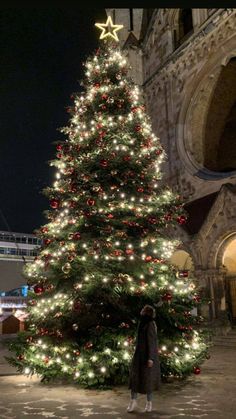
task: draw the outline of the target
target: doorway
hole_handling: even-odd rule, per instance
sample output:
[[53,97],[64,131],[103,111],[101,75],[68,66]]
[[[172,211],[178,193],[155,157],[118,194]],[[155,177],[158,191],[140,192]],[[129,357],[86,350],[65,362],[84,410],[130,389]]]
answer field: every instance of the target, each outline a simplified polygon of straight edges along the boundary
[[235,238],[229,242],[229,243],[226,247],[223,256],[223,266],[227,268],[227,271],[225,279],[226,302],[227,306],[229,319],[232,325],[236,325],[236,238]]

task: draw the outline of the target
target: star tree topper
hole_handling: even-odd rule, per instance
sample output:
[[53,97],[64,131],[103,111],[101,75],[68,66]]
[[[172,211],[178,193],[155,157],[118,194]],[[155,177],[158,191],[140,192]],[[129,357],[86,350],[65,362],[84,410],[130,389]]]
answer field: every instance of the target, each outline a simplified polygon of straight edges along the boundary
[[107,37],[111,37],[117,41],[119,41],[119,39],[116,32],[124,27],[122,26],[124,25],[115,25],[113,24],[111,16],[108,16],[106,23],[102,24],[103,23],[96,23],[95,26],[96,26],[103,31],[102,32],[100,36],[100,39],[103,39]]

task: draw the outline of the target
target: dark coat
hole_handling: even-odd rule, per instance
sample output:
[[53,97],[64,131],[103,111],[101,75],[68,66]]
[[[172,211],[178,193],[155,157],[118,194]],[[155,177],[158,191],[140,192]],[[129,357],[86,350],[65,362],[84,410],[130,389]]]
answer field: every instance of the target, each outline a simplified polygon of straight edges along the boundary
[[[151,319],[146,320],[142,319],[139,326],[136,347],[134,355],[132,360],[130,374],[130,379],[129,388],[134,392],[143,394],[150,393],[155,390],[159,389],[161,380],[160,367],[157,344],[157,330],[155,322]],[[153,360],[153,367],[147,367],[147,362],[149,359]]]

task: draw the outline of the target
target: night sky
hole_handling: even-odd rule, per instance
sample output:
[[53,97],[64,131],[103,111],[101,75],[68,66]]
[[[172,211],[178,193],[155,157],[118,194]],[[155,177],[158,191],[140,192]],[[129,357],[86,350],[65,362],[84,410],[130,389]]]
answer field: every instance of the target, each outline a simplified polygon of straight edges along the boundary
[[71,94],[82,90],[78,82],[84,77],[82,64],[86,59],[98,47],[99,30],[94,26],[94,22],[103,22],[106,18],[105,9],[80,10],[76,8],[61,9],[56,7],[52,9],[5,9],[0,12],[1,20],[0,53],[1,57],[0,72],[1,85],[0,94],[1,111],[0,124],[0,229],[20,232],[31,233],[47,221],[42,213],[49,208],[48,199],[42,195],[42,190],[47,186],[51,186],[54,180],[55,168],[49,166],[48,162],[56,156],[54,141],[67,138],[59,132],[59,128],[68,124],[69,115],[66,111],[66,107],[72,105]]

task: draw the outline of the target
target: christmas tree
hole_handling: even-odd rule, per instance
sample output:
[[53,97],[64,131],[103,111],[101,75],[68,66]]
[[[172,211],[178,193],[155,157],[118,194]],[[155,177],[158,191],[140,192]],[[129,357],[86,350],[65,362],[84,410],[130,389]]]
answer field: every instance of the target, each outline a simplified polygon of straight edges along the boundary
[[200,304],[200,297],[193,281],[185,270],[180,272],[170,262],[170,257],[180,243],[171,236],[170,227],[186,223],[186,215],[180,197],[161,184],[160,166],[166,156],[158,138],[152,131],[150,120],[146,113],[139,89],[130,78],[126,58],[118,48],[116,31],[119,25],[113,25],[110,19],[106,24],[97,24],[103,30],[101,47],[87,60],[83,85],[84,93],[74,95],[74,105],[69,109],[71,117],[68,127],[62,128],[67,138],[58,143],[56,159],[50,164],[56,167],[56,180],[52,187],[46,189],[51,209],[47,212],[48,222],[37,233],[42,239],[42,247],[34,262],[27,265],[25,271],[31,290],[28,306],[27,329],[19,334],[11,348],[16,354],[8,360],[21,371],[29,375],[37,373],[45,380],[60,378],[72,381],[86,387],[99,387],[127,383],[130,363],[134,349],[136,332],[141,308],[147,303],[157,307],[157,324],[162,377],[182,377],[193,372],[200,373],[199,364],[205,359],[207,348],[199,328],[200,317],[191,315],[193,308]]

